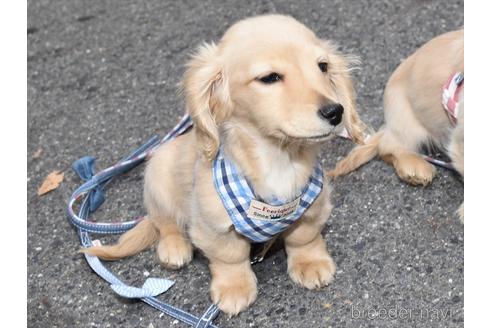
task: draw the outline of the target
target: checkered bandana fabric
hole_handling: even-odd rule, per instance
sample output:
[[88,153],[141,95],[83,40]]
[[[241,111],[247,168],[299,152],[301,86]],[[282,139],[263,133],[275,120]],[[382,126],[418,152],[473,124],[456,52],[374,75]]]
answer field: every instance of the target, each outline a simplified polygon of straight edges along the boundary
[[[299,198],[299,204],[294,212],[289,215],[276,219],[261,219],[249,217],[247,213],[251,202],[255,197],[254,192],[246,179],[238,170],[234,163],[224,157],[223,149],[220,149],[213,165],[213,174],[215,187],[221,199],[223,204],[233,223],[237,232],[245,236],[254,242],[264,242],[287,229],[290,225],[300,218],[318,196],[322,190],[323,186],[323,170],[320,162],[317,163],[311,176],[308,183],[296,198]],[[276,206],[284,205],[282,201],[275,199],[269,203],[269,205]]]

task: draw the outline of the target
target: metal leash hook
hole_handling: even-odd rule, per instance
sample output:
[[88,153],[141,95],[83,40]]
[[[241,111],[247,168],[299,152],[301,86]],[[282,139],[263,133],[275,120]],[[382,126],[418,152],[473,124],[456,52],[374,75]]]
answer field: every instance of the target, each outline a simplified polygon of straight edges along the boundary
[[[104,189],[113,178],[139,165],[149,158],[158,146],[188,131],[192,126],[190,115],[185,115],[176,127],[159,142],[159,138],[155,136],[116,164],[95,174],[95,158],[87,156],[75,161],[72,168],[85,182],[74,191],[68,203],[68,215],[71,222],[77,229],[82,247],[88,247],[98,244],[98,240],[92,240],[89,233],[108,234],[116,234],[128,231],[145,218],[139,218],[124,222],[98,222],[88,221],[89,214],[95,211],[105,201]],[[141,288],[127,285],[103,265],[99,258],[85,254],[85,258],[92,269],[102,278],[111,284],[111,288],[119,295],[126,298],[137,298],[164,313],[195,328],[218,328],[212,323],[219,313],[218,307],[214,304],[210,305],[200,318],[159,300],[155,297],[171,288],[174,282],[168,279],[148,278]],[[81,204],[77,213],[74,207],[77,203]]]
[[265,256],[278,237],[278,235],[276,235],[269,240],[263,244],[261,250],[251,258],[251,265],[254,265],[263,261]]

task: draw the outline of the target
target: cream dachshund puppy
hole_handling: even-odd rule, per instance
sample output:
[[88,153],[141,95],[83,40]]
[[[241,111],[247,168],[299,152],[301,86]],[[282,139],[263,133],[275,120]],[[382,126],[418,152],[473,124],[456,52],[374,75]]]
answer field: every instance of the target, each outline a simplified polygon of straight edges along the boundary
[[[418,152],[421,146],[435,146],[446,151],[452,161],[453,166],[464,178],[464,30],[457,30],[439,36],[431,40],[400,64],[388,81],[384,95],[384,111],[386,124],[363,145],[358,146],[328,174],[338,176],[348,173],[378,155],[393,166],[401,179],[413,185],[427,185],[431,182],[436,171],[434,166],[425,160]],[[462,221],[464,216],[464,206],[462,202],[458,212]]]
[[[309,182],[312,173],[318,162],[321,144],[340,129],[346,128],[354,140],[362,143],[364,126],[356,114],[354,93],[350,76],[350,57],[340,54],[332,43],[317,38],[313,32],[293,18],[279,15],[251,17],[231,26],[218,44],[204,44],[188,64],[183,83],[187,109],[193,120],[194,126],[191,131],[159,147],[148,163],[145,173],[144,201],[148,217],[120,238],[116,245],[92,247],[82,251],[111,261],[132,255],[149,247],[158,241],[157,255],[166,268],[179,268],[192,260],[192,245],[202,251],[208,259],[212,279],[210,289],[211,299],[225,312],[233,316],[248,307],[257,297],[256,278],[250,263],[250,246],[252,241],[238,232],[215,187],[213,171],[218,152],[234,164],[251,186],[257,199],[267,203],[274,198],[288,202],[297,197]],[[324,186],[315,200],[298,220],[282,232],[288,259],[288,272],[295,283],[310,289],[326,286],[334,277],[335,264],[328,252],[321,231],[332,209],[329,196],[330,190],[325,179]]]

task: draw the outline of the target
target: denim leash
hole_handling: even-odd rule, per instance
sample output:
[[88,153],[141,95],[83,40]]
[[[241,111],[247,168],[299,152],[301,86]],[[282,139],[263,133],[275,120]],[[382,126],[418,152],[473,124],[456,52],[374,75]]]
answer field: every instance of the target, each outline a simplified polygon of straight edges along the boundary
[[[128,231],[145,218],[141,217],[130,221],[122,222],[96,222],[88,220],[89,214],[97,210],[105,200],[104,189],[113,178],[132,169],[148,159],[159,145],[171,140],[184,133],[193,126],[190,115],[185,115],[172,131],[159,141],[159,137],[155,136],[114,165],[95,174],[95,158],[88,156],[83,157],[73,163],[73,169],[85,182],[75,190],[68,202],[68,215],[72,224],[76,226],[82,247],[88,247],[100,244],[98,240],[91,240],[90,233],[105,234],[118,234]],[[126,284],[104,266],[97,257],[84,254],[89,266],[102,278],[111,284],[112,290],[122,297],[139,299],[160,311],[180,321],[196,328],[218,328],[212,323],[220,311],[215,304],[210,305],[200,318],[196,316],[159,300],[156,296],[167,291],[175,283],[169,279],[148,278],[142,287],[134,287]],[[80,204],[77,214],[75,204]]]

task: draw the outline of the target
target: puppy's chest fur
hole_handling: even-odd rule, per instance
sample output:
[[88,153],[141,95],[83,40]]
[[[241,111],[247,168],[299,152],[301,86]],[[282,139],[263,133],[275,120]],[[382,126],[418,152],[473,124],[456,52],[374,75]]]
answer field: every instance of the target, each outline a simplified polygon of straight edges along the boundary
[[308,182],[312,169],[304,159],[294,159],[286,152],[278,149],[266,148],[260,148],[258,151],[258,164],[260,172],[259,178],[255,182],[255,193],[266,201],[270,201],[274,198],[284,201],[290,201],[299,195]]
[[256,196],[266,202],[270,202],[275,199],[285,202],[291,201],[298,196],[308,182],[316,163],[318,149],[314,147],[304,149],[284,146],[261,135],[255,129],[236,123],[229,122],[223,127],[222,138],[225,148],[225,156],[230,156],[237,165],[240,171],[250,183]]

